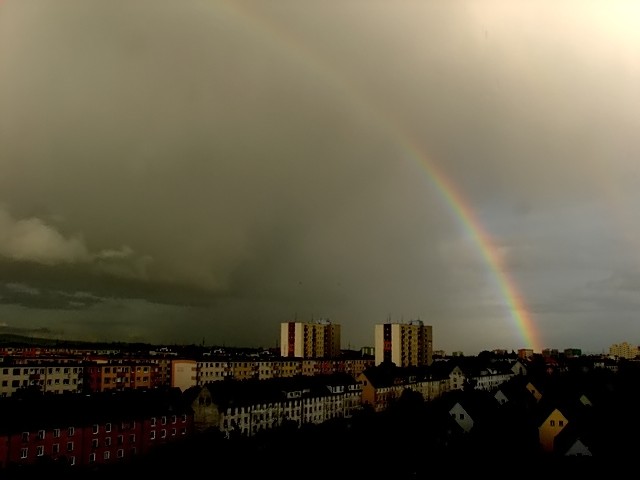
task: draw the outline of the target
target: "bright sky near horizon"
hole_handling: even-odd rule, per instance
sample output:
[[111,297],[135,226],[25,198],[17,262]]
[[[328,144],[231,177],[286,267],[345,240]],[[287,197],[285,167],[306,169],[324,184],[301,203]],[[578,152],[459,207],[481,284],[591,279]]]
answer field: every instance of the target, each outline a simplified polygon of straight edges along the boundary
[[586,352],[605,352],[612,343],[640,344],[640,217],[640,3],[632,1],[417,1],[349,0],[340,2],[165,0],[6,0],[0,3],[0,331],[59,338],[272,347],[278,343],[280,322],[326,318],[342,326],[342,348],[373,346],[374,324],[419,319],[433,327],[434,348],[471,354],[496,348],[580,348]]

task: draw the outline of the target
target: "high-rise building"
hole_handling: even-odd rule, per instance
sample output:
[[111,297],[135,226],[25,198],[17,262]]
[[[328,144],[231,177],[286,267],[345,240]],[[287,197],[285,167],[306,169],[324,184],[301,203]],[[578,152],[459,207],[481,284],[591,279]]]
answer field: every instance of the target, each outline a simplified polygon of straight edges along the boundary
[[334,324],[327,319],[322,319],[316,322],[307,323],[301,322],[287,322],[281,323],[281,339],[280,348],[282,357],[309,358],[337,358],[341,355],[340,332],[340,325]]
[[612,344],[609,349],[610,355],[615,357],[629,359],[633,359],[640,355],[640,350],[637,345],[632,345],[627,342],[623,342],[619,344]]
[[431,365],[433,358],[433,343],[432,326],[426,325],[420,320],[413,320],[408,323],[387,323],[375,325],[375,361],[376,365],[386,362],[391,362],[400,367],[415,366],[424,366]]

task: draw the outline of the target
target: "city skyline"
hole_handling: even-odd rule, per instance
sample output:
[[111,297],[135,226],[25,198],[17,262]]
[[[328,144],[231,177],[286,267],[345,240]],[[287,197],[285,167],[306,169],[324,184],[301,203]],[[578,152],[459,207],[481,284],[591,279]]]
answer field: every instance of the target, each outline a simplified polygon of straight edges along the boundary
[[372,346],[374,324],[418,320],[433,327],[434,349],[472,354],[496,348],[578,348],[595,353],[621,342],[639,343],[640,271],[636,253],[640,238],[634,208],[640,201],[638,60],[640,5],[630,2],[528,1],[392,2],[228,2],[143,0],[133,3],[92,0],[20,1],[0,1],[0,332],[82,340],[198,344],[203,337],[212,344],[259,346],[277,343],[280,323],[326,318],[341,326],[342,345]]

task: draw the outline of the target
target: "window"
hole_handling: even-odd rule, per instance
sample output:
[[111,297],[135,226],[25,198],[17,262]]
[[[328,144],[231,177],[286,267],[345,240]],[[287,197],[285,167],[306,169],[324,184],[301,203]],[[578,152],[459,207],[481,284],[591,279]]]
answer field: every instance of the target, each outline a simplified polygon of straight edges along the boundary
[[164,429],[162,430],[161,431],[161,438],[164,438],[162,439],[166,438],[166,433],[167,433],[165,429]]
[[40,445],[36,447],[36,455],[39,456],[43,456],[44,454],[44,446],[42,445]]
[[60,430],[61,429],[57,428],[53,430],[53,437],[55,438],[59,438],[60,436]]
[[109,460],[110,458],[110,450],[109,452],[108,450],[104,452],[104,457],[103,455],[104,460]]
[[464,414],[459,414],[459,417],[462,421],[465,417],[464,416]]
[[183,427],[181,430],[181,434],[184,435],[186,435],[186,427]]
[[94,463],[96,460],[96,454],[94,453],[90,453],[89,458],[89,463]]
[[92,439],[92,448],[98,448],[99,444],[98,439]]
[[161,421],[162,425],[165,425],[167,422],[167,418],[166,416],[162,416]]
[[59,445],[60,444],[56,443],[52,445],[52,453],[55,454],[59,453]]
[[99,430],[99,426],[98,424],[94,424],[92,430],[93,434],[97,434]]
[[75,465],[76,461],[76,460],[75,456],[70,456],[69,459],[69,465],[71,465],[71,466]]
[[177,432],[176,428],[173,428],[172,431],[171,435],[174,436],[175,436]]
[[67,451],[69,452],[73,451],[74,447],[74,443],[72,442],[68,442],[67,445]]
[[135,443],[135,434],[130,434],[130,441],[131,443]]
[[21,451],[21,459],[26,459],[28,456],[28,448],[22,448]]
[[558,424],[559,426],[563,426],[564,425],[564,421],[563,420],[559,420]]
[[124,439],[123,435],[118,435],[117,440],[118,445],[122,445],[124,441]]
[[68,430],[68,436],[70,437],[74,436],[75,431],[74,427],[69,427]]
[[550,426],[555,426],[555,420],[550,420]]
[[107,432],[111,432],[111,423],[106,423],[105,426],[105,431]]
[[176,415],[173,415],[172,418],[172,422],[170,423],[175,424],[177,422],[177,418]]
[[29,440],[29,432],[22,432],[22,437],[21,435],[22,441],[23,442],[28,442]]
[[151,417],[150,422],[151,426],[155,426],[156,424],[156,417]]
[[112,441],[111,437],[107,437],[103,440],[105,440],[105,446],[111,446]]
[[186,422],[187,418],[186,414],[182,414],[182,422]]
[[118,449],[117,452],[117,458],[123,458],[124,456],[124,450],[122,449]]

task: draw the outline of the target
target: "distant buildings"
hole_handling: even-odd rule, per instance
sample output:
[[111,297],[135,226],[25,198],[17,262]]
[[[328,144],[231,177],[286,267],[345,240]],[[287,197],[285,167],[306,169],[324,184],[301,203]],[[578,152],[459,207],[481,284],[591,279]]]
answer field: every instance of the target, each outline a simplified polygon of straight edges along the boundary
[[533,357],[534,353],[533,349],[526,349],[522,348],[524,349],[519,349],[517,352],[518,358],[523,359],[528,359]]
[[640,354],[640,351],[637,345],[632,345],[626,342],[618,344],[612,344],[610,347],[609,352],[611,356],[619,358],[634,359]]
[[362,347],[360,351],[362,355],[373,356],[375,356],[375,348],[370,346],[364,346],[366,347]]
[[325,319],[319,321],[310,323],[296,322],[289,322],[281,323],[281,356],[291,358],[337,358],[341,355],[340,334],[340,325],[336,324],[332,324],[329,320]]
[[566,348],[564,351],[565,358],[569,358],[578,357],[582,355],[582,350],[577,348]]
[[429,366],[433,360],[433,341],[432,326],[426,325],[420,320],[413,320],[408,323],[387,323],[375,325],[375,361],[376,365],[386,362],[391,362],[400,367],[419,366]]

